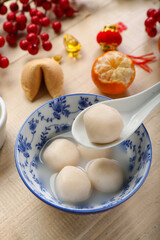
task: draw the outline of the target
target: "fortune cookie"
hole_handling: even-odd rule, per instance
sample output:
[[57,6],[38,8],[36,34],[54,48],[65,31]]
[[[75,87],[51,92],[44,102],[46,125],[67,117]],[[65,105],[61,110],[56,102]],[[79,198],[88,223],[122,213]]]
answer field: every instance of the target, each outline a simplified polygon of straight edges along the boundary
[[62,94],[63,84],[63,72],[60,66],[54,59],[47,58],[43,58],[41,59],[37,59],[30,61],[26,63],[23,69],[21,76],[21,84],[27,98],[31,101],[33,101],[37,94],[39,90],[41,83],[42,79],[44,79],[44,82],[48,91],[52,98],[54,98],[58,97]]

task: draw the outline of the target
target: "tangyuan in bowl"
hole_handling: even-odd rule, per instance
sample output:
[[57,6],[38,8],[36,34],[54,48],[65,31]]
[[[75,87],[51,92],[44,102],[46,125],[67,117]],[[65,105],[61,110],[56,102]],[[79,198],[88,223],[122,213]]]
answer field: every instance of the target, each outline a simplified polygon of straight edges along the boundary
[[[123,187],[118,192],[112,193],[101,193],[93,190],[89,199],[83,202],[74,203],[63,202],[57,195],[55,188],[54,182],[58,173],[53,172],[53,171],[45,166],[45,164],[40,161],[39,154],[42,148],[49,139],[53,137],[71,130],[72,123],[78,114],[87,107],[99,102],[106,100],[107,98],[102,96],[91,94],[73,94],[60,97],[52,100],[46,103],[33,112],[26,120],[21,128],[17,137],[15,148],[15,160],[18,171],[23,181],[30,191],[36,195],[39,199],[52,206],[68,212],[83,213],[94,213],[104,211],[120,204],[129,198],[140,188],[147,176],[151,165],[152,155],[152,149],[149,136],[143,124],[125,141],[115,147],[109,149],[108,158],[116,160],[122,167],[125,173],[125,181]],[[80,156],[80,160],[76,166],[85,172],[89,161]],[[79,148],[78,144],[72,140],[77,146]]]

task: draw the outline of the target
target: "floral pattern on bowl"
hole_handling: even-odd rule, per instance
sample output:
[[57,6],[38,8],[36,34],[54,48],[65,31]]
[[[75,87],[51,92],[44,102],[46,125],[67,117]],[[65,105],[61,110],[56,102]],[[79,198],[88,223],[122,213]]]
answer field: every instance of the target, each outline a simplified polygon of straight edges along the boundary
[[73,94],[64,96],[51,100],[40,107],[30,115],[21,128],[17,137],[15,148],[15,160],[18,171],[25,185],[39,198],[46,203],[65,211],[80,213],[92,213],[104,211],[120,204],[132,196],[141,186],[146,178],[150,168],[152,157],[152,148],[149,136],[143,124],[138,128],[132,136],[122,143],[114,148],[114,152],[113,156],[117,161],[122,159],[126,162],[127,174],[127,180],[123,189],[110,198],[108,198],[97,204],[93,204],[85,205],[81,204],[74,206],[63,203],[46,188],[41,180],[39,173],[39,152],[48,139],[64,132],[69,131],[74,120],[78,113],[87,107],[98,102],[106,100],[106,97],[92,94]]

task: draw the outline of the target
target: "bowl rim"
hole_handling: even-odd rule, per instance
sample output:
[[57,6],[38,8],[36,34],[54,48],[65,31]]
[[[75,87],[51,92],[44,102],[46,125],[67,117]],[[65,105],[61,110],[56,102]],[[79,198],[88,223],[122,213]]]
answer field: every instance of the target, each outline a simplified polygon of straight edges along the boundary
[[150,138],[148,133],[143,123],[140,125],[143,127],[148,139],[149,143],[150,147],[151,146],[150,150],[151,150],[149,165],[145,174],[135,189],[125,197],[114,203],[111,204],[113,205],[104,206],[100,208],[90,209],[75,209],[64,206],[57,205],[46,200],[33,191],[32,189],[24,178],[22,173],[21,172],[19,164],[18,165],[17,149],[19,137],[24,127],[27,122],[31,117],[33,115],[40,109],[51,102],[62,97],[68,97],[84,95],[95,96],[103,98],[110,100],[108,97],[96,94],[86,93],[76,93],[72,94],[64,95],[48,101],[43,104],[33,111],[27,118],[22,125],[18,133],[15,144],[15,150],[14,152],[16,167],[21,178],[23,182],[30,191],[39,199],[43,202],[49,205],[58,209],[69,213],[84,214],[91,214],[103,212],[113,208],[121,204],[127,200],[136,193],[143,184],[148,175],[151,166],[152,160],[152,146]]

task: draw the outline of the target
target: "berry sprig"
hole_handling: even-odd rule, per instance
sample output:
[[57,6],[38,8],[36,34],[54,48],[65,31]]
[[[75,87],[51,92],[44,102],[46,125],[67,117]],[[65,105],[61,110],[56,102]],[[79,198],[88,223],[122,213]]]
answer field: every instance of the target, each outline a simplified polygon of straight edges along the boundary
[[155,37],[157,35],[157,31],[156,24],[159,23],[160,23],[160,9],[156,10],[157,9],[148,9],[147,14],[147,18],[144,23],[144,24],[146,28],[145,29],[149,37]]
[[[26,31],[26,38],[20,41],[19,45],[22,50],[27,51],[32,55],[38,54],[41,45],[45,51],[50,51],[52,47],[52,44],[49,40],[49,34],[43,30],[51,26],[55,33],[59,33],[61,30],[61,24],[60,19],[67,17],[73,17],[76,11],[70,6],[69,0],[21,0],[12,2],[9,6],[10,13],[5,5],[5,2],[10,0],[4,0],[0,2],[0,15],[6,15],[6,20],[3,24],[3,30],[7,33],[6,38],[7,43],[12,46],[16,46],[21,31]],[[5,41],[4,37],[0,37],[0,44],[1,48],[4,45]],[[48,17],[52,11],[55,16],[55,20],[53,21]],[[4,61],[1,57],[1,62]],[[0,67],[2,65],[0,62]]]
[[[8,67],[9,63],[9,61],[7,57],[3,56],[0,54],[0,66],[1,68],[5,68]],[[0,35],[0,48],[4,46],[5,42],[5,41],[4,37]]]

